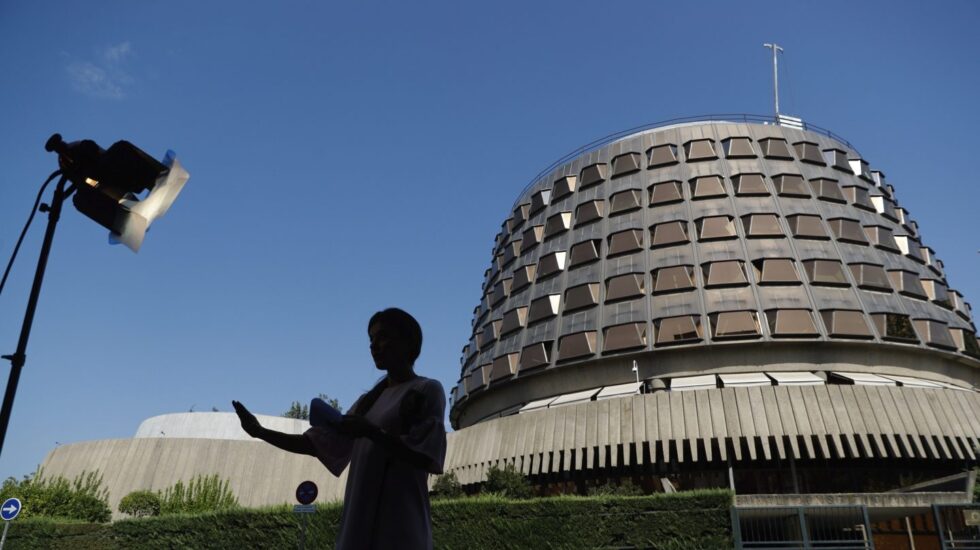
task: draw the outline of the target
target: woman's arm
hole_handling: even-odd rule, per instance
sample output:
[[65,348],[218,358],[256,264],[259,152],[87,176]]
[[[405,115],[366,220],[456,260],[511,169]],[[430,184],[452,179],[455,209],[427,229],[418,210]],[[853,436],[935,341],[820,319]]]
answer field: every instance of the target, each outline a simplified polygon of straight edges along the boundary
[[420,469],[428,469],[431,461],[429,457],[410,448],[398,437],[387,432],[360,415],[345,415],[338,428],[342,432],[354,437],[366,437],[379,446],[392,456]]
[[233,406],[240,420],[242,428],[248,435],[262,440],[276,447],[289,452],[313,456],[317,455],[310,440],[303,435],[288,434],[269,429],[261,426],[256,417],[238,401],[232,401]]

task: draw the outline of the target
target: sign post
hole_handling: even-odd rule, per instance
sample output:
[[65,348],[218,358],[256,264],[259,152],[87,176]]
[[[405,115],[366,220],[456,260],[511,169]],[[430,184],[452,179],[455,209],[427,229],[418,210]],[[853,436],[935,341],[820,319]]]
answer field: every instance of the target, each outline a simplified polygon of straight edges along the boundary
[[8,529],[11,521],[17,517],[22,508],[22,505],[20,500],[16,498],[9,498],[0,505],[0,518],[5,521],[2,537],[0,537],[0,550],[3,548],[7,534]]
[[304,550],[305,546],[307,521],[309,514],[315,513],[316,509],[313,503],[318,495],[318,490],[317,485],[313,482],[308,480],[299,484],[296,490],[295,495],[299,504],[294,506],[294,513],[298,514],[302,516],[300,540],[299,541],[299,550]]

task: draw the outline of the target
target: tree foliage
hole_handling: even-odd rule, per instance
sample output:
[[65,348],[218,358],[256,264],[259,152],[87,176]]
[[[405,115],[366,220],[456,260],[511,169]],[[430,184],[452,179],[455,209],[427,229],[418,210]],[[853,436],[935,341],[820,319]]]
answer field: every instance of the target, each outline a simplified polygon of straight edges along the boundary
[[110,521],[111,511],[108,505],[108,491],[103,485],[102,475],[97,471],[84,471],[71,481],[61,476],[47,478],[43,477],[43,470],[39,468],[35,474],[25,476],[19,481],[12,477],[7,478],[0,489],[0,502],[12,497],[19,498],[23,505],[21,517],[48,517],[65,518],[100,523]]
[[[298,401],[293,401],[289,409],[282,414],[283,417],[288,418],[304,420],[309,420],[309,405],[303,405]],[[328,404],[342,413],[343,412],[343,408],[338,400],[330,397],[326,394],[320,393],[317,397],[323,400]]]
[[159,493],[147,490],[138,490],[130,493],[122,498],[118,506],[118,510],[122,513],[137,517],[149,517],[159,515],[161,510],[161,501]]
[[524,476],[511,464],[507,464],[502,469],[496,466],[492,466],[488,471],[487,476],[487,480],[482,489],[486,492],[495,493],[511,499],[525,499],[533,497],[533,489],[529,480]]
[[630,479],[624,479],[618,485],[612,481],[608,481],[607,483],[589,488],[587,492],[588,496],[639,496],[644,494],[642,488],[633,483]]
[[432,494],[434,498],[459,498],[465,496],[462,486],[454,472],[448,472],[437,477],[432,488]]
[[238,501],[229,486],[229,481],[220,479],[218,474],[209,476],[200,475],[194,478],[186,485],[181,481],[159,493],[160,505],[160,515],[210,512],[214,511],[238,508]]

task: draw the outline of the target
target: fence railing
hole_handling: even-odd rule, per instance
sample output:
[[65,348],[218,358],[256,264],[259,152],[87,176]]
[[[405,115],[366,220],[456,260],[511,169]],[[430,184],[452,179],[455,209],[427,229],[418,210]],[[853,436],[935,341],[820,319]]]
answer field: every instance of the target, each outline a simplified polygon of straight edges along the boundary
[[[713,121],[735,123],[758,123],[777,124],[776,116],[771,116],[747,114],[709,114],[677,118],[644,124],[607,135],[585,144],[566,154],[535,175],[522,190],[512,207],[516,208],[524,194],[543,177],[565,163],[581,155],[630,135],[646,131],[669,126],[688,123]],[[822,134],[844,144],[853,150],[858,150],[845,139],[829,130],[803,121],[802,129]]]
[[874,550],[874,545],[867,510],[864,506],[777,506],[773,507],[732,507],[732,528],[736,548],[750,550],[787,550],[791,549],[808,550]]

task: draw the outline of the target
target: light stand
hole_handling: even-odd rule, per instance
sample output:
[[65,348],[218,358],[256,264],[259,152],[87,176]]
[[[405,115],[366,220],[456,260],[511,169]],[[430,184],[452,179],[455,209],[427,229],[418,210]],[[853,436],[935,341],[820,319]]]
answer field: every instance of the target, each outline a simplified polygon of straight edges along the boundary
[[11,355],[3,355],[2,358],[11,361],[11,368],[0,413],[0,454],[2,449],[22,368],[26,361],[26,351],[39,296],[56,227],[59,220],[64,200],[75,190],[73,185],[66,190],[65,186],[67,179],[67,175],[61,175],[56,187],[50,206],[43,204],[39,208],[41,212],[46,212],[48,216],[48,222],[20,334],[16,351]]

